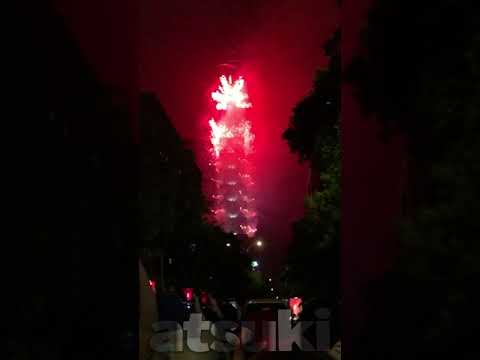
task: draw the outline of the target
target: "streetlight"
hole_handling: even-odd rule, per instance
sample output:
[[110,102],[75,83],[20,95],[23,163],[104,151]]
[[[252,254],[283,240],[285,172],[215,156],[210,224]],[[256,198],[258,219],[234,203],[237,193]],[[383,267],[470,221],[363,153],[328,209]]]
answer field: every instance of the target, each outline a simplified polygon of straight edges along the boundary
[[256,269],[259,265],[258,261],[257,260],[253,260],[251,263],[251,267],[254,269]]
[[262,240],[258,240],[252,243],[246,248],[245,252],[248,253],[248,252],[251,248],[253,246],[257,246],[255,247],[259,248],[263,247],[263,242]]
[[226,247],[231,247],[231,243],[227,242],[226,245]]

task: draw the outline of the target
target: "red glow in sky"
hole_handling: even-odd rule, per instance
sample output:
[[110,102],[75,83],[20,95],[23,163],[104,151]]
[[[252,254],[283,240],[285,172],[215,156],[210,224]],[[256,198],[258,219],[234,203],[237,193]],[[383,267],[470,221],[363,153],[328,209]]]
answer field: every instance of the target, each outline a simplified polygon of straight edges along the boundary
[[238,71],[247,80],[250,98],[255,107],[251,120],[255,138],[255,153],[252,160],[256,171],[256,195],[259,218],[259,234],[277,245],[268,248],[279,252],[270,258],[281,259],[291,236],[291,223],[302,216],[307,180],[307,169],[299,165],[295,156],[290,153],[287,145],[281,138],[282,132],[286,129],[292,109],[311,88],[315,70],[328,62],[323,54],[322,45],[332,35],[337,23],[336,0],[248,0],[232,2],[218,0],[186,1],[180,2],[151,1],[143,3],[142,14],[141,53],[142,63],[141,70],[142,88],[156,92],[183,138],[193,143],[201,167],[205,169],[202,159],[203,144],[201,139],[208,130],[207,106],[211,92],[212,80],[218,77],[217,65],[235,59],[241,64]]

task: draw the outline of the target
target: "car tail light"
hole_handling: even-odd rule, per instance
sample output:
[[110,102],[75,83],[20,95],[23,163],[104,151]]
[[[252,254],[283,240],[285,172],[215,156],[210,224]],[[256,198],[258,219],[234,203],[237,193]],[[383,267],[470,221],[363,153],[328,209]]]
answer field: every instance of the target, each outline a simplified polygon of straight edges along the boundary
[[184,288],[183,291],[186,301],[191,301],[193,297],[193,288]]
[[298,297],[294,297],[289,299],[289,306],[293,314],[293,315],[298,316],[300,313],[300,306],[302,302],[302,299]]
[[156,292],[156,284],[154,280],[149,280],[148,282],[151,289],[155,292]]

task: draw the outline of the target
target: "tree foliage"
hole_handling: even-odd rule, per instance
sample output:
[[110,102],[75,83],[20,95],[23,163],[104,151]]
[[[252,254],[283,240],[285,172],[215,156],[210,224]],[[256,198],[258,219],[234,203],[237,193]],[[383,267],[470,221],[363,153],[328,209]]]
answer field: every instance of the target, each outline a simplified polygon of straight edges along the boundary
[[339,124],[340,90],[340,58],[339,53],[340,33],[338,30],[324,48],[330,59],[329,68],[318,70],[311,93],[294,108],[289,128],[284,132],[283,136],[290,146],[291,151],[298,154],[300,162],[308,161],[313,176],[319,174],[320,184],[305,198],[305,216],[293,225],[294,239],[289,250],[287,283],[291,293],[317,297],[330,304],[336,302],[339,296],[340,204],[340,164],[341,158]]
[[471,344],[474,331],[478,318],[474,316],[479,299],[475,285],[480,277],[480,246],[476,238],[479,228],[477,216],[479,210],[480,156],[480,120],[479,116],[480,92],[480,11],[476,2],[445,0],[430,3],[398,0],[382,0],[375,2],[362,41],[367,54],[356,59],[349,70],[348,79],[354,84],[357,95],[366,113],[375,115],[383,123],[387,134],[402,133],[408,141],[408,151],[411,206],[400,229],[400,254],[392,271],[381,284],[368,292],[377,316],[372,316],[367,326],[370,339],[362,339],[364,353],[371,359],[419,358],[423,356],[444,355],[463,359],[478,353]]
[[330,143],[336,143],[338,138],[338,128],[340,105],[340,57],[339,53],[340,35],[340,31],[338,30],[330,41],[325,44],[324,48],[325,52],[330,58],[328,69],[322,69],[317,71],[312,90],[309,95],[299,102],[295,107],[287,130],[283,133],[283,137],[287,142],[292,152],[298,154],[300,162],[310,161],[312,166],[317,167],[322,166],[314,161],[322,154],[320,147],[325,144]]

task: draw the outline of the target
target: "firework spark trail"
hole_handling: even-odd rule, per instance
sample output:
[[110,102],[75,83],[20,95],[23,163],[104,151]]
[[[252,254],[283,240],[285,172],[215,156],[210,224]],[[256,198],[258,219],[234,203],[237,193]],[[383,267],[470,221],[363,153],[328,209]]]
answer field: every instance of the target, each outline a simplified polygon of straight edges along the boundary
[[227,77],[223,75],[219,78],[220,84],[217,91],[211,93],[211,97],[216,103],[216,108],[219,113],[218,120],[212,117],[209,122],[211,133],[210,141],[212,146],[211,150],[213,158],[212,164],[215,168],[216,178],[212,179],[215,183],[215,193],[211,196],[215,203],[212,213],[225,231],[237,234],[241,233],[253,238],[257,230],[257,213],[255,209],[255,201],[251,194],[251,187],[254,183],[252,179],[249,157],[253,151],[254,136],[252,132],[251,124],[246,117],[246,110],[252,107],[245,89],[245,80],[240,77],[233,81],[231,76]]
[[217,110],[227,110],[228,106],[232,105],[237,108],[250,108],[252,105],[248,101],[248,95],[244,91],[244,82],[243,78],[239,77],[236,81],[232,83],[232,79],[230,75],[228,79],[223,74],[220,78],[221,85],[219,85],[218,90],[212,93],[212,99],[217,102],[216,106]]

